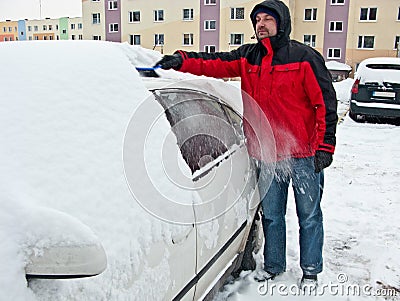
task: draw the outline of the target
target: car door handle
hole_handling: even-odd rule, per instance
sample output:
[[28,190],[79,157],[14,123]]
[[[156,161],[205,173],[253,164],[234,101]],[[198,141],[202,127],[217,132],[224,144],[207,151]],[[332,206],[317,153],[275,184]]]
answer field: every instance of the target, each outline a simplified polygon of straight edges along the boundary
[[173,233],[172,237],[172,243],[175,244],[179,244],[186,240],[194,228],[194,224],[193,224],[190,226],[185,230],[179,233],[174,235]]

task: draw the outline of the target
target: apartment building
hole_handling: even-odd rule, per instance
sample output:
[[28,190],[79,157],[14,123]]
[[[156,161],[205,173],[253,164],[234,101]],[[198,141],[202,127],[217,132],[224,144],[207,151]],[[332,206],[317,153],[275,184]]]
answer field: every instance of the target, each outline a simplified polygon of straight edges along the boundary
[[[255,42],[254,30],[249,19],[252,8],[262,0],[176,0],[172,1],[156,0],[82,0],[82,17],[38,20],[25,20],[0,22],[0,42],[23,40],[73,40],[77,39],[125,42],[166,53],[172,53],[177,49],[212,52],[219,51],[229,51],[243,44]],[[349,65],[355,70],[357,64],[365,58],[377,56],[398,56],[400,52],[397,48],[400,40],[400,0],[282,0],[290,8],[292,19],[292,38],[309,45],[321,53],[327,61],[335,61]]]
[[[241,0],[229,0],[230,4],[223,0],[179,0],[169,1],[151,0],[151,6],[148,0],[82,0],[82,8],[84,28],[84,39],[104,40],[122,42],[128,42],[133,45],[140,45],[146,48],[155,49],[165,53],[171,53],[179,48],[191,51],[206,51],[210,52],[228,50],[245,42],[250,42],[253,31],[248,21],[248,15],[252,6],[257,1],[247,1],[245,9]],[[229,27],[228,21],[236,32],[228,33]],[[231,8],[233,12],[233,18],[231,18]]]
[[359,62],[368,57],[385,56],[393,57],[397,55],[397,46],[399,41],[400,31],[400,1],[396,0],[387,0],[383,1],[369,0],[297,0],[293,1],[292,12],[294,28],[292,37],[298,40],[310,45],[320,52],[327,61],[332,60],[347,64],[351,66],[355,69]]
[[0,22],[0,42],[15,41],[19,39],[18,36],[18,21],[14,21],[8,20],[5,22]]
[[[245,43],[255,42],[253,29],[249,20],[250,10],[261,1],[237,0],[176,0],[172,1],[150,0],[82,0],[83,21],[85,29],[84,38],[128,43],[158,50],[164,53],[171,53],[178,49],[213,52],[218,51],[229,51]],[[327,61],[331,60],[347,64],[355,68],[360,61],[368,57],[379,56],[397,56],[396,49],[400,35],[400,0],[284,0],[292,14],[292,38],[307,44],[319,51]]]
[[53,19],[48,18],[40,20],[24,20],[14,21],[8,20],[4,22],[0,22],[0,42],[18,41],[43,40],[66,40],[83,39],[83,26],[81,17],[73,18],[63,17],[65,18]]

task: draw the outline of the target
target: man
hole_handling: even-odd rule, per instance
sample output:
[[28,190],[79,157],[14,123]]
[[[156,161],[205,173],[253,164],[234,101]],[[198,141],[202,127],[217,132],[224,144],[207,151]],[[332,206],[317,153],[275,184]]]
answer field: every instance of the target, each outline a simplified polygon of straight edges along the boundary
[[[156,64],[165,69],[173,69],[194,74],[215,77],[241,77],[242,90],[250,95],[262,110],[269,122],[276,142],[276,158],[270,187],[261,176],[259,184],[260,188],[268,189],[262,198],[263,222],[265,236],[264,257],[264,269],[256,274],[256,280],[263,281],[271,279],[286,270],[286,234],[285,217],[289,183],[292,182],[299,224],[300,256],[300,264],[303,274],[300,284],[317,286],[317,273],[322,272],[323,224],[320,204],[323,187],[323,169],[331,165],[336,142],[337,102],[330,74],[325,65],[323,57],[314,49],[296,41],[290,40],[291,24],[289,9],[281,0],[267,0],[256,5],[250,15],[258,42],[254,44],[246,44],[230,52],[211,53],[178,51],[173,55],[166,55]],[[253,137],[244,123],[250,155],[260,160],[259,154],[252,145]],[[270,164],[266,162],[259,162],[262,170],[270,173]],[[244,116],[251,114],[249,106],[244,103]]]

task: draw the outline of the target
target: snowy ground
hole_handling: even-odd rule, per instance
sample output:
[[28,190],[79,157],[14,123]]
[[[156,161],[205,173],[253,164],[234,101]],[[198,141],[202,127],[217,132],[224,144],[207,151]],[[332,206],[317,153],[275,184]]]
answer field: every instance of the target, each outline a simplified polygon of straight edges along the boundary
[[[330,300],[383,300],[386,295],[388,300],[400,299],[400,225],[397,215],[400,210],[400,186],[397,181],[400,174],[400,127],[386,124],[356,123],[346,115],[338,127],[337,138],[337,146],[333,164],[325,173],[325,188],[322,206],[324,214],[325,235],[324,258],[324,270],[320,277],[320,286],[316,293],[319,299]],[[252,279],[253,273],[243,273],[241,278],[227,285],[214,301],[227,300],[231,301],[258,300],[287,300],[296,296],[301,300],[316,299],[313,294],[306,296],[298,294],[297,283],[302,274],[299,265],[298,228],[293,196],[290,196],[288,203],[287,222],[287,272],[272,281],[260,284]],[[348,106],[348,92],[351,85],[351,79],[335,85],[340,102],[338,111],[340,116],[346,113]],[[262,255],[257,253],[258,267],[262,264]],[[397,294],[397,298],[391,296]]]

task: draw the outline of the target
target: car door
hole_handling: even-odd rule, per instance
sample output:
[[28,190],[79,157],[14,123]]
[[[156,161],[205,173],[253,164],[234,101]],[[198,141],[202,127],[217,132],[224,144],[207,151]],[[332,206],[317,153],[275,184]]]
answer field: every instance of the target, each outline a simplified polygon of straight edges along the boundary
[[249,159],[241,126],[241,118],[233,109],[215,99],[210,99],[207,104],[214,107],[219,114],[220,123],[207,122],[210,135],[218,137],[226,147],[225,149],[218,148],[218,145],[208,145],[209,152],[219,151],[218,157],[195,173],[196,191],[199,197],[197,202],[194,206],[197,228],[197,274],[199,278],[196,289],[195,299],[200,299],[207,295],[215,284],[215,280],[221,277],[231,266],[241,250],[251,222],[252,211],[258,202],[253,198],[255,190],[254,171]]
[[[181,156],[176,137],[171,130],[171,125],[169,121],[180,117],[173,111],[165,110],[151,95],[136,110],[134,116],[128,126],[124,143],[124,158],[125,176],[132,194],[137,202],[144,208],[143,213],[148,215],[147,227],[151,227],[151,233],[157,233],[156,238],[149,237],[135,238],[148,242],[146,248],[142,250],[142,259],[134,262],[140,262],[139,266],[131,267],[136,272],[129,284],[137,287],[138,292],[137,299],[141,296],[149,300],[193,300],[195,286],[191,284],[196,277],[196,232],[192,196],[193,184],[190,173],[186,176]],[[162,100],[167,101],[169,95],[163,95]],[[157,99],[161,99],[155,91],[154,93]],[[157,278],[157,283],[153,282]]]
[[187,289],[196,286],[195,299],[201,298],[208,290],[213,281],[237,256],[242,244],[246,231],[251,223],[249,211],[250,207],[255,208],[256,204],[249,204],[255,189],[252,166],[249,161],[243,135],[240,116],[228,106],[219,102],[217,98],[206,93],[189,89],[165,88],[153,92],[166,111],[166,115],[177,140],[182,156],[192,172],[194,214],[196,223],[196,278],[192,280]]

